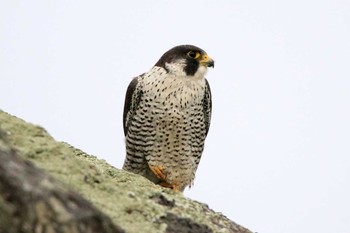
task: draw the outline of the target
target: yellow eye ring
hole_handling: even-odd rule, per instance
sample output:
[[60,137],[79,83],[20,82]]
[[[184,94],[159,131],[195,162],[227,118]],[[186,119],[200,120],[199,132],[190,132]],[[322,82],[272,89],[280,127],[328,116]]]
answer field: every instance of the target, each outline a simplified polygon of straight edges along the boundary
[[200,53],[198,52],[193,51],[189,51],[187,54],[187,56],[191,58],[196,59],[200,56]]

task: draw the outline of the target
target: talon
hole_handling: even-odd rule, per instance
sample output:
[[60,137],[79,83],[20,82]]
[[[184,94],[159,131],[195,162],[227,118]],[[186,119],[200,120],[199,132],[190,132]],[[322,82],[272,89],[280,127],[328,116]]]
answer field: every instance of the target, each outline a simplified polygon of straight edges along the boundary
[[170,184],[164,181],[159,184],[159,185],[166,188],[169,188],[177,192],[181,191],[180,190],[178,186],[174,184]]
[[171,188],[172,190],[172,185],[164,181],[158,184],[161,186],[167,188]]
[[172,189],[176,192],[179,192],[180,190],[178,186],[176,185],[172,185]]

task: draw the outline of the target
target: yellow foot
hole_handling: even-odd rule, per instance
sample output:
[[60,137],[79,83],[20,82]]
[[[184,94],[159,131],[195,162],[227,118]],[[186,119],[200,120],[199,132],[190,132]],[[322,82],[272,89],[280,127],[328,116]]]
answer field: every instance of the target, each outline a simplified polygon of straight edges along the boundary
[[166,180],[166,176],[163,171],[164,171],[164,167],[162,166],[150,166],[150,168],[155,175],[161,180]]
[[177,192],[181,190],[179,188],[178,186],[174,184],[170,184],[164,181],[159,184],[159,185],[163,187],[169,188]]
[[166,175],[164,173],[164,167],[162,166],[150,166],[151,171],[154,173],[156,177],[162,181],[159,184],[160,186],[172,189],[175,191],[180,191],[179,186],[175,184],[171,184],[166,181],[167,179]]

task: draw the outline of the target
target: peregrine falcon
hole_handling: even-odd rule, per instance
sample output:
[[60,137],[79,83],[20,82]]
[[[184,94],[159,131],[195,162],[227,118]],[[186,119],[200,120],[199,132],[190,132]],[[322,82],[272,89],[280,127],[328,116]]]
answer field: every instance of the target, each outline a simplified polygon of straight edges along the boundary
[[129,85],[126,93],[123,117],[123,123],[126,146],[126,156],[123,169],[143,176],[157,184],[182,192],[187,186],[191,186],[203,151],[205,139],[208,133],[211,117],[211,108],[212,102],[209,84],[205,77],[208,67],[214,67],[214,62],[204,50],[192,45],[179,45],[166,52],[148,72],[134,78]]

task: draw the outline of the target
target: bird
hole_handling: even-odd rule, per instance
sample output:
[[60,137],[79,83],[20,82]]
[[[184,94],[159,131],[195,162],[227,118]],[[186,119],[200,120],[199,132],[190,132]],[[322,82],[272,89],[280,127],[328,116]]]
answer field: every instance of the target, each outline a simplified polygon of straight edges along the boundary
[[191,187],[203,152],[205,140],[209,130],[212,112],[212,98],[209,84],[205,76],[209,67],[214,68],[214,60],[202,49],[193,45],[180,45],[172,48],[163,54],[150,70],[132,79],[126,91],[123,116],[123,125],[125,138],[126,154],[123,169],[130,172],[144,176],[151,181],[164,187],[183,192],[186,187]]

